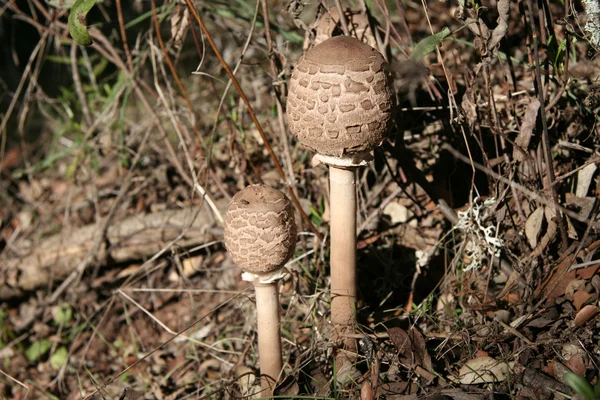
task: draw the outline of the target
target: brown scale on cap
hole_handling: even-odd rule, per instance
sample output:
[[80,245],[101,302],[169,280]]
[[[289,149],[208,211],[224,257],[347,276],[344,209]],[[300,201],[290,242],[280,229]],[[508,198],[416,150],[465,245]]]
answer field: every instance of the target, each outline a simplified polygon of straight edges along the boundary
[[344,36],[338,36],[327,40],[311,49],[299,59],[291,77],[287,105],[287,117],[290,130],[302,144],[320,154],[337,157],[369,151],[380,145],[389,133],[392,124],[395,105],[395,96],[388,64],[378,51],[355,38]]
[[294,218],[294,212],[290,200],[280,191],[260,184],[249,186],[234,195],[230,202],[226,215],[225,232],[224,230],[226,246],[234,261],[242,270],[259,275],[273,272],[281,268],[292,256],[295,248],[297,231]]

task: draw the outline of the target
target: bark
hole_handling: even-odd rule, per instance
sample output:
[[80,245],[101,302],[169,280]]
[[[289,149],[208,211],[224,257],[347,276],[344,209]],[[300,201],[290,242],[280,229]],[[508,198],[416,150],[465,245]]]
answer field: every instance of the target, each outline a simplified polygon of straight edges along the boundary
[[[193,209],[171,210],[157,213],[137,215],[116,222],[108,228],[105,240],[96,256],[99,266],[148,258],[160,251],[177,239],[177,247],[190,248],[212,240],[214,234],[219,234],[222,229],[215,228],[212,216],[206,206],[201,209]],[[27,240],[19,241],[6,250],[0,259],[0,299],[6,299],[22,295],[27,291],[31,291],[48,284],[52,280],[59,281],[67,277],[86,256],[92,246],[95,232],[98,228],[97,223],[54,235],[33,246]]]

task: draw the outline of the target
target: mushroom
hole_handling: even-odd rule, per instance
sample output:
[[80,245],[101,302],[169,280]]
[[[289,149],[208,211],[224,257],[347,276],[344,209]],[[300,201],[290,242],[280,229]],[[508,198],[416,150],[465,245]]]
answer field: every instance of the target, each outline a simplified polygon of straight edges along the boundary
[[226,246],[234,261],[243,271],[242,278],[253,283],[256,293],[258,344],[261,378],[262,396],[271,396],[282,369],[282,361],[279,314],[278,281],[283,275],[284,265],[294,253],[297,233],[293,208],[288,198],[280,191],[260,184],[248,186],[233,196],[227,210],[224,234]]
[[287,117],[289,128],[302,145],[317,152],[312,162],[329,164],[330,175],[331,283],[331,321],[338,337],[346,337],[343,344],[350,352],[356,349],[356,341],[347,338],[352,334],[355,320],[356,286],[356,197],[355,170],[372,159],[371,151],[385,140],[392,126],[396,101],[389,67],[383,56],[375,49],[355,38],[344,36],[337,36],[324,41],[308,51],[299,59],[291,76],[287,105]]

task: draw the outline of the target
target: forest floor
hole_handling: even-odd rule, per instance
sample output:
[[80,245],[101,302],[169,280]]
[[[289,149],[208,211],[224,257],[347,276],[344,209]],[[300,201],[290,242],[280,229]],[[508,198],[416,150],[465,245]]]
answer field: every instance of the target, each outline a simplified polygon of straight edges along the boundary
[[[93,45],[79,46],[68,35],[67,16],[73,0],[0,1],[0,134],[0,399],[252,399],[259,390],[254,293],[223,247],[223,217],[230,197],[249,184],[262,183],[296,195],[312,224],[298,218],[299,244],[280,287],[284,369],[277,399],[600,399],[600,224],[598,199],[600,195],[600,45],[586,23],[585,3],[520,0],[410,2],[399,0],[342,1],[351,33],[361,29],[360,11],[368,8],[380,49],[389,61],[399,101],[396,125],[370,164],[358,171],[358,282],[356,379],[338,383],[334,361],[337,348],[329,333],[329,213],[327,168],[310,164],[312,155],[285,128],[286,84],[295,61],[318,36],[343,33],[334,1],[193,1],[206,28],[204,32],[184,1],[99,1],[86,18]],[[232,85],[222,63],[229,64],[241,86]],[[243,91],[253,111],[241,100]],[[264,133],[252,122],[255,115]]]

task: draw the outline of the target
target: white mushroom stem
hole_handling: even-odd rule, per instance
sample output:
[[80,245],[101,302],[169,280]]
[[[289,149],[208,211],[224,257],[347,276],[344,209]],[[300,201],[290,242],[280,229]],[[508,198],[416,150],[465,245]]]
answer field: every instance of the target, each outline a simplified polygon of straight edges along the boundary
[[279,303],[278,283],[275,281],[270,283],[263,283],[255,282],[257,312],[258,334],[258,345],[261,377],[262,397],[272,396],[274,389],[282,370],[283,365],[280,334]]
[[[342,336],[348,333],[352,333],[355,317],[356,291],[356,201],[355,168],[339,168],[332,165],[330,169],[330,199],[331,257],[330,261],[331,269],[331,314],[332,323],[338,334]],[[345,343],[346,347],[350,343]]]

